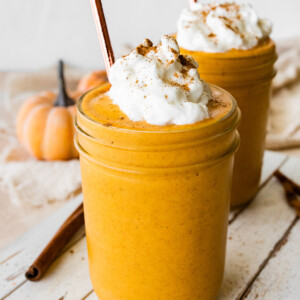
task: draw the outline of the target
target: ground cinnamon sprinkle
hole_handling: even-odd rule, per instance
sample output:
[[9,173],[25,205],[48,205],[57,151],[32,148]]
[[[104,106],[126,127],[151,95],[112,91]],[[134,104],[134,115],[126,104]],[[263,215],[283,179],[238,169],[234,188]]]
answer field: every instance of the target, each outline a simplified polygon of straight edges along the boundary
[[217,36],[213,33],[211,33],[207,36],[211,38],[213,38]]
[[202,11],[201,13],[203,17],[204,21],[206,21],[206,19],[209,13],[209,11]]
[[[215,11],[218,7],[225,9],[228,13],[231,9],[231,11],[235,10],[238,11],[239,7],[239,5],[238,4],[230,3],[223,3],[215,5],[210,5],[210,9],[209,10],[201,11],[202,17],[203,15],[204,22],[206,22],[207,17],[210,11]],[[222,18],[221,16],[220,18]]]
[[218,97],[214,96],[215,97],[208,101],[210,102],[207,103],[207,107],[210,109],[213,109],[221,106],[222,107],[227,107],[227,104],[223,102],[223,100],[222,99],[218,99]]
[[174,49],[170,47],[168,47],[171,51],[173,54],[177,56],[178,54],[178,52]]
[[189,85],[187,84],[182,85],[176,82],[168,80],[168,81],[165,82],[172,86],[181,88],[182,89],[187,92],[191,91],[190,90]]
[[183,55],[179,55],[178,57],[180,61],[181,64],[186,67],[191,68],[195,68],[194,64],[187,56]]
[[236,8],[237,10],[238,6],[236,4],[230,3],[222,3],[224,4],[219,4],[219,7],[223,8],[228,11],[231,9],[229,8]]
[[219,16],[218,18],[224,20],[224,25],[229,29],[238,34],[239,32],[238,28],[235,26],[233,26],[233,21],[229,19],[228,18],[223,16]]
[[189,68],[185,67],[183,68],[182,68],[181,72],[183,76],[183,78],[186,78],[188,74]]
[[[153,46],[153,44],[149,39],[145,39],[144,43],[140,45],[136,48],[137,53],[143,56],[145,56],[151,51],[155,51],[156,53],[157,47]],[[147,43],[146,44],[146,45],[143,44]]]

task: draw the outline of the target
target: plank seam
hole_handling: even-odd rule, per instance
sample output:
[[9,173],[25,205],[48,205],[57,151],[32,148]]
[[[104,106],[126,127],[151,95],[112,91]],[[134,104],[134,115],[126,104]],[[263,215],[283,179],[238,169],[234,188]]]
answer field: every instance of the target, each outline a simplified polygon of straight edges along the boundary
[[83,298],[80,299],[83,300],[84,300],[88,298],[94,291],[93,289],[87,293]]
[[300,217],[296,216],[282,236],[276,243],[271,251],[270,251],[268,255],[260,265],[257,271],[256,272],[247,284],[245,288],[236,299],[238,300],[242,300],[246,299],[250,292],[254,283],[268,263],[282,248],[287,242],[288,241],[288,237],[299,219],[299,218]]
[[[55,261],[65,253],[68,251],[75,245],[85,237],[85,233],[83,234],[75,241],[68,246],[70,247],[65,248],[58,256],[55,260]],[[5,299],[12,294],[19,288],[29,280],[24,280],[22,283],[17,286],[12,290],[7,293],[9,294],[7,294],[2,298],[0,299],[3,300]],[[19,275],[22,274],[21,272]],[[25,270],[24,271],[25,273]]]
[[23,251],[23,249],[20,250],[14,253],[2,261],[0,262],[0,266],[1,265],[7,262],[14,257]]
[[4,300],[12,294],[19,288],[27,282],[27,280],[25,280],[22,282],[7,294],[2,298],[0,299],[3,300]]

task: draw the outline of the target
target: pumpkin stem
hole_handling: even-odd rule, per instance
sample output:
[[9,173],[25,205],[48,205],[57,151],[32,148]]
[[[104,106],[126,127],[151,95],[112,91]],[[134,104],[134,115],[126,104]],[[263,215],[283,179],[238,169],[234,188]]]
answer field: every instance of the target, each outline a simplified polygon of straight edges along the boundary
[[58,67],[58,73],[59,89],[57,98],[55,102],[54,106],[58,106],[67,107],[75,104],[75,101],[69,97],[66,91],[64,73],[64,68],[63,61],[61,60],[59,60]]

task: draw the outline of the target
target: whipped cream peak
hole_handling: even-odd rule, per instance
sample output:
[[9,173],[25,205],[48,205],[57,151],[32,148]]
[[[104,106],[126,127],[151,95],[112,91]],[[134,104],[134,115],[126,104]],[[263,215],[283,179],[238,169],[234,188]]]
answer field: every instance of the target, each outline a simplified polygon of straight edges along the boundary
[[181,55],[176,39],[174,37],[165,35],[161,39],[161,43],[157,46],[153,46],[153,43],[147,39],[141,44],[127,55],[117,60],[110,70],[110,78],[111,88],[107,94],[112,100],[128,117],[131,121],[145,121],[150,124],[157,125],[169,125],[174,124],[178,125],[191,124],[209,117],[208,109],[206,105],[212,97],[211,91],[208,85],[200,79],[199,74],[197,70],[198,64],[191,56]]
[[245,50],[253,48],[263,39],[268,37],[271,33],[272,29],[272,25],[270,21],[259,17],[251,4],[245,3],[238,4],[233,2],[227,2],[223,3],[214,3],[208,4],[194,3],[190,9],[186,9],[182,12],[178,22],[178,28],[177,39],[180,47],[193,51],[216,52],[225,52],[234,49]]

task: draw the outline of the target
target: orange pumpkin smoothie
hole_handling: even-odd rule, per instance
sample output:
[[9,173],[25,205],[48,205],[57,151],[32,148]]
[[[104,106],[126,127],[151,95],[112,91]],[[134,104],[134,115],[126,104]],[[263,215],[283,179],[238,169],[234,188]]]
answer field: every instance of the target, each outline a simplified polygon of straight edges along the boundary
[[267,19],[261,18],[250,3],[224,2],[218,2],[206,4],[199,1],[191,5],[189,9],[184,9],[179,17],[177,37],[181,53],[192,56],[198,64],[198,70],[202,79],[225,89],[234,96],[242,113],[242,121],[238,129],[241,137],[241,144],[235,158],[231,206],[235,207],[244,204],[254,197],[258,189],[262,166],[270,94],[271,82],[275,74],[274,65],[276,58],[275,44],[269,37],[272,30],[272,23]]
[[86,232],[88,250],[90,273],[94,289],[100,300],[126,299],[131,300],[173,300],[216,299],[223,276],[233,160],[233,155],[239,145],[239,138],[236,130],[240,117],[240,113],[233,98],[226,92],[216,87],[211,86],[213,98],[208,104],[210,118],[188,125],[169,125],[161,126],[148,124],[144,121],[132,122],[105,93],[111,86],[106,84],[84,95],[78,103],[76,144],[80,153]]
[[181,49],[181,53],[191,55],[199,64],[198,70],[203,80],[217,85],[225,89],[234,96],[242,113],[242,121],[238,129],[241,137],[241,143],[238,151],[235,157],[231,206],[234,207],[241,205],[247,202],[256,194],[259,184],[263,159],[265,137],[270,96],[271,82],[275,74],[274,65],[276,57],[275,45],[271,39],[267,39],[254,48],[249,50],[232,50],[222,53],[209,53],[197,51],[189,51],[185,49]]

